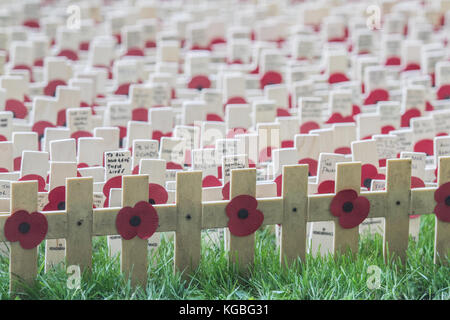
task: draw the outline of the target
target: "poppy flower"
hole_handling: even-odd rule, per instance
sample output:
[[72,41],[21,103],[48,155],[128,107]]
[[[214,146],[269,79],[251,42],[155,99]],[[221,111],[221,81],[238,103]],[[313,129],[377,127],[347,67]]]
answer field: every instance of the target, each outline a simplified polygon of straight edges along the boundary
[[359,106],[357,105],[352,105],[352,115],[354,116],[361,113],[361,110]]
[[44,89],[44,94],[47,96],[55,96],[56,92],[56,88],[61,85],[66,85],[66,82],[63,80],[59,79],[56,79],[49,81],[48,84],[47,84]]
[[434,110],[434,106],[428,101],[426,101],[426,106],[425,110],[428,111],[432,111]]
[[328,124],[337,123],[341,123],[354,122],[353,116],[352,115],[344,117],[340,113],[336,112],[335,114],[334,112],[326,122]]
[[156,42],[151,40],[147,40],[145,43],[145,48],[155,48],[156,46]]
[[44,179],[44,178],[39,175],[33,174],[27,174],[29,175],[25,175],[18,180],[19,181],[37,181],[38,183],[38,192],[43,192],[45,191],[46,183]]
[[226,138],[231,139],[236,138],[234,137],[238,134],[245,134],[247,131],[247,129],[241,127],[237,127],[229,130],[226,135]]
[[240,97],[232,97],[227,100],[228,101],[224,104],[223,109],[225,110],[227,105],[232,104],[247,104],[247,102],[244,98]]
[[341,154],[351,154],[352,152],[350,147],[339,147],[334,150],[334,153]]
[[343,73],[336,72],[336,73],[331,74],[328,79],[328,83],[331,84],[343,82],[349,81],[349,78]]
[[348,190],[343,190],[337,193],[333,198],[330,205],[330,210],[332,215],[339,218],[339,223],[342,228],[349,229],[357,227],[360,224],[367,218],[370,210],[370,203],[367,198],[362,196],[358,196],[358,194],[355,190],[347,189]]
[[141,57],[145,56],[145,55],[142,49],[138,48],[131,48],[129,49],[128,49],[124,56],[141,56]]
[[129,88],[131,84],[132,83],[125,83],[120,85],[119,85],[114,94],[119,95],[128,95],[129,93]]
[[55,125],[50,122],[46,121],[39,121],[35,123],[34,124],[32,127],[32,131],[37,133],[38,135],[38,141],[40,141],[44,135],[45,129],[45,128],[50,127],[55,127]]
[[172,137],[172,132],[164,133],[158,130],[154,130],[152,133],[152,139],[155,140],[160,141],[162,137]]
[[408,63],[404,69],[402,70],[405,71],[420,70],[421,68],[419,64],[415,63]]
[[239,195],[231,200],[227,205],[225,210],[228,217],[229,217],[228,226],[230,233],[235,236],[242,237],[250,235],[254,233],[262,224],[264,220],[264,216],[262,212],[257,209],[258,204],[257,199],[249,195]]
[[70,60],[73,61],[75,61],[79,60],[78,55],[74,50],[66,49],[64,49],[60,51],[57,56],[61,56],[65,57]]
[[121,44],[122,42],[121,34],[119,33],[117,33],[113,35],[116,39],[117,44]]
[[308,175],[311,176],[316,176],[317,174],[317,169],[318,163],[315,159],[309,158],[305,158],[298,161],[298,164],[307,164],[308,166]]
[[281,142],[281,148],[293,148],[294,146],[294,141],[292,140],[284,140],[282,141]]
[[52,211],[65,210],[66,208],[66,187],[64,186],[60,186],[51,190],[48,195],[48,203],[44,206],[43,211]]
[[385,175],[384,174],[380,174],[375,166],[371,164],[363,164],[361,168],[362,172],[361,173],[361,187],[366,187],[369,191],[371,186],[371,181],[374,179],[380,180],[384,180],[385,179]]
[[213,187],[217,187],[222,186],[222,182],[216,177],[212,175],[208,175],[204,177],[202,181],[202,187],[204,188]]
[[149,186],[149,198],[148,202],[153,205],[154,204],[163,204],[167,203],[168,199],[168,194],[166,190],[163,186],[154,183],[150,183]]
[[396,56],[392,56],[392,57],[387,58],[385,64],[387,66],[396,66],[401,65],[401,61],[400,57]]
[[230,196],[230,182],[228,182],[223,186],[222,191],[223,200],[229,200]]
[[222,122],[224,121],[222,117],[217,114],[212,113],[208,113],[206,116],[206,121],[213,121]]
[[90,42],[88,41],[84,41],[82,42],[81,42],[79,46],[79,50],[83,51],[87,51],[89,50]]
[[434,209],[434,212],[439,220],[445,222],[450,223],[450,182],[446,182],[448,183],[443,184],[435,191],[434,198],[437,204],[436,205]]
[[27,116],[28,112],[28,110],[25,106],[23,102],[15,99],[8,99],[5,104],[5,111],[10,111],[14,114],[13,115],[14,118],[23,119]]
[[57,116],[57,125],[60,126],[66,126],[66,109],[62,109],[58,111]]
[[388,134],[390,131],[395,130],[395,127],[391,125],[385,125],[387,126],[383,126],[381,129],[381,133],[384,134]]
[[4,234],[6,239],[11,242],[19,241],[20,244],[23,249],[32,249],[36,247],[44,240],[48,230],[48,223],[46,218],[41,212],[32,212],[31,214],[25,210],[20,210],[15,212],[7,218],[4,227]]
[[450,85],[443,85],[438,89],[437,94],[438,100],[450,99]]
[[77,166],[77,168],[86,168],[90,166],[86,163],[78,163]]
[[300,133],[304,133],[306,134],[310,132],[312,130],[318,129],[320,128],[319,124],[313,121],[309,121],[304,123],[300,126]]
[[8,140],[5,136],[0,134],[0,142],[3,141],[8,141]]
[[77,140],[79,139],[77,138],[86,137],[91,137],[93,136],[92,133],[88,132],[89,131],[85,131],[79,130],[81,131],[77,131],[71,134],[71,138],[73,138]]
[[105,65],[102,65],[98,64],[93,66],[95,68],[103,68],[107,70],[108,72],[108,79],[111,79],[109,80],[113,79],[113,75],[110,67],[109,67]]
[[148,120],[148,109],[146,108],[136,108],[132,110],[132,120],[135,121],[143,121],[147,122]]
[[210,47],[214,46],[212,45],[221,44],[225,44],[226,42],[226,40],[224,38],[220,37],[215,37],[210,41],[209,46]]
[[39,21],[35,19],[28,19],[23,22],[23,26],[30,28],[37,29],[41,28],[40,27]]
[[106,198],[104,203],[104,207],[108,207],[109,205],[109,201],[110,189],[115,188],[122,188],[122,176],[117,176],[112,178],[111,178],[104,184],[103,189],[103,193]]
[[380,101],[388,101],[389,99],[389,93],[387,90],[381,89],[376,89],[372,91],[371,91],[366,99],[365,98],[364,105],[370,105],[375,104]]
[[170,161],[166,163],[166,169],[169,170],[183,170],[183,166],[180,164],[173,162]]
[[261,77],[260,82],[261,89],[262,89],[267,85],[275,84],[279,84],[282,83],[283,79],[281,74],[279,72],[273,71],[268,71]]
[[137,202],[134,207],[127,206],[122,208],[117,215],[115,223],[116,225],[116,229],[123,239],[128,240],[132,239],[136,236],[144,240],[150,238],[154,234],[158,227],[159,221],[158,215],[154,207],[146,201]]
[[277,117],[280,117],[291,116],[291,115],[288,109],[282,108],[277,108]]
[[411,109],[406,110],[404,114],[401,117],[401,127],[409,127],[410,125],[410,120],[413,118],[422,116],[421,115],[421,113],[419,109],[415,108],[411,108]]
[[195,76],[190,80],[188,84],[188,88],[193,89],[201,90],[205,88],[210,88],[211,84],[211,82],[207,76],[202,75],[198,75],[196,76]]
[[334,193],[335,191],[335,181],[333,180],[325,180],[319,184],[317,190],[317,194],[323,194]]
[[267,162],[271,160],[271,158],[273,147],[269,146],[261,150],[259,154],[259,162]]
[[434,143],[432,139],[423,139],[414,144],[414,152],[423,152],[427,154],[427,156],[433,155],[434,153]]
[[30,78],[30,82],[34,82],[33,76],[33,72],[31,67],[27,65],[15,65],[13,68],[13,70],[27,70],[29,72]]
[[13,163],[14,171],[20,171],[21,169],[21,161],[22,157],[21,156],[17,156],[19,157],[14,158]]
[[274,181],[276,184],[277,195],[279,198],[282,194],[282,174],[278,175],[274,180]]

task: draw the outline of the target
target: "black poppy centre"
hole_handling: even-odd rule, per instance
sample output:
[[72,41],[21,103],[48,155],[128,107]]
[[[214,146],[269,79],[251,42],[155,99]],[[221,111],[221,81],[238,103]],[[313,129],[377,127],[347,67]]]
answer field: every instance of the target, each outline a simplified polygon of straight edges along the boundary
[[343,205],[342,210],[347,213],[351,212],[352,211],[354,207],[352,202],[345,202]]
[[240,219],[244,219],[248,218],[248,216],[249,214],[247,209],[240,209],[238,212],[238,218]]
[[59,202],[57,206],[58,210],[65,210],[66,206],[65,201],[60,201],[62,202]]
[[20,233],[24,234],[28,233],[31,227],[29,223],[25,222],[24,222],[19,225],[18,229]]
[[445,200],[445,204],[448,206],[450,206],[450,195],[448,196],[447,196]]
[[134,216],[130,218],[129,222],[131,226],[136,227],[140,225],[141,223],[141,218],[138,216]]
[[155,200],[153,198],[149,198],[148,202],[153,205],[156,204]]
[[363,183],[364,186],[368,189],[370,189],[372,180],[372,178],[366,178]]

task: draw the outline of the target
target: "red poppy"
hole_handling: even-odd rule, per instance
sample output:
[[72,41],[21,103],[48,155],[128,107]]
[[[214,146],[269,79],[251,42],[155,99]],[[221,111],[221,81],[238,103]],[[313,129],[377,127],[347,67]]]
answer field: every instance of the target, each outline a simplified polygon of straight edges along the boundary
[[190,80],[188,84],[188,88],[193,89],[201,90],[205,88],[210,88],[211,86],[211,82],[207,76],[202,75],[198,75],[196,76],[195,76]]
[[23,119],[27,116],[28,112],[28,111],[23,102],[15,99],[8,99],[5,104],[5,111],[10,111],[14,114],[13,115],[14,118]]
[[43,67],[43,60],[41,57],[40,59],[36,59],[33,64],[34,66]]
[[440,87],[437,92],[437,96],[439,100],[450,99],[450,85],[444,85]]
[[282,141],[281,142],[281,148],[293,148],[294,146],[294,141],[292,140],[284,140]]
[[206,116],[206,121],[215,121],[222,122],[224,121],[222,117],[217,114],[212,113],[208,113]]
[[384,134],[388,134],[390,131],[395,130],[395,127],[391,125],[385,125],[387,126],[383,126],[381,129],[381,133]]
[[119,33],[117,33],[113,35],[116,39],[117,44],[121,44],[122,43],[121,39],[122,41],[121,34]]
[[86,163],[78,163],[77,166],[77,168],[86,168],[90,166]]
[[230,196],[230,182],[228,182],[223,186],[222,191],[223,200],[229,200]]
[[163,186],[154,183],[150,183],[149,186],[149,198],[148,202],[153,205],[154,204],[163,204],[167,203],[168,199],[168,194],[166,190]]
[[80,58],[78,58],[78,54],[73,50],[68,49],[64,49],[60,51],[57,56],[61,56],[65,57],[70,60],[72,61],[76,61]]
[[58,211],[58,210],[62,211],[66,209],[66,190],[65,186],[60,186],[51,190],[48,195],[48,203],[44,206],[43,211]]
[[426,101],[426,106],[425,110],[428,111],[432,111],[434,110],[434,106],[428,101]]
[[423,152],[427,154],[429,156],[434,154],[434,143],[432,139],[423,139],[414,144],[414,152]]
[[401,117],[401,127],[409,127],[410,125],[410,120],[413,118],[422,116],[421,115],[421,113],[419,109],[415,108],[411,108],[411,109],[406,110],[404,114]]
[[358,196],[358,194],[355,190],[347,189],[339,192],[335,195],[330,205],[330,210],[333,215],[334,216],[339,218],[339,223],[342,228],[349,229],[357,227],[360,224],[367,218],[370,210],[370,203],[368,199],[362,196]]
[[282,83],[283,79],[281,74],[279,72],[273,71],[269,71],[265,73],[260,80],[260,85],[262,90],[266,85],[276,84],[278,84]]
[[236,138],[234,137],[238,134],[245,134],[247,131],[247,129],[240,127],[236,127],[238,128],[233,128],[229,130],[226,136],[226,138],[231,139]]
[[361,173],[361,187],[366,187],[369,191],[371,186],[371,181],[374,179],[380,180],[384,180],[385,179],[385,175],[384,174],[380,174],[375,166],[371,164],[363,164],[361,168],[362,172]]
[[291,115],[288,109],[282,108],[277,108],[277,117],[283,117],[287,116],[285,117],[291,116]]
[[361,110],[359,106],[357,105],[352,105],[352,115],[354,116],[361,113]]
[[310,132],[312,130],[318,129],[320,128],[319,124],[313,121],[309,121],[304,123],[300,126],[300,133],[304,133],[306,134]]
[[180,164],[173,162],[170,161],[166,163],[166,169],[169,170],[183,170],[183,166]]
[[128,240],[133,239],[136,235],[143,240],[150,238],[154,234],[158,227],[159,221],[158,215],[154,207],[146,201],[141,201],[136,203],[134,207],[127,206],[121,209],[117,215],[116,220],[116,229],[123,239]]
[[426,186],[423,180],[415,176],[411,176],[411,189],[419,188],[423,188],[426,187]]
[[114,94],[119,95],[128,95],[129,93],[129,88],[131,84],[132,83],[126,83],[118,86],[118,87],[114,93]]
[[156,46],[156,42],[151,40],[147,40],[145,43],[145,47],[148,48],[155,48]]
[[81,42],[79,46],[79,50],[83,51],[87,51],[89,50],[90,42],[88,41],[83,41],[85,42]]
[[271,160],[272,153],[273,147],[269,146],[261,150],[259,154],[259,162],[267,162]]
[[253,234],[262,224],[264,220],[264,216],[262,212],[257,209],[258,204],[257,199],[249,195],[239,195],[231,200],[226,207],[226,213],[229,218],[228,225],[231,235],[242,237],[247,236]]
[[222,44],[226,43],[226,40],[224,38],[220,37],[216,37],[212,39],[209,44],[209,47],[213,47],[211,46],[218,44]]
[[334,150],[334,153],[341,154],[351,154],[352,152],[350,147],[339,147]]
[[21,156],[17,156],[19,157],[14,158],[13,163],[14,171],[20,171],[21,169],[21,161],[22,157]]
[[343,82],[349,81],[349,78],[343,73],[337,72],[332,74],[331,74],[328,79],[328,83],[331,84]]
[[308,164],[308,175],[311,176],[316,176],[317,174],[317,169],[318,163],[315,159],[309,158],[305,158],[298,161],[298,164]]
[[222,186],[222,182],[216,177],[212,175],[208,175],[204,177],[202,181],[202,187],[204,188],[213,187],[217,187]]
[[13,68],[13,70],[27,70],[29,72],[30,78],[30,82],[34,82],[33,76],[33,72],[31,67],[27,65],[15,65]]
[[368,105],[375,104],[380,101],[388,101],[389,99],[389,93],[387,90],[383,89],[376,89],[372,91],[371,91],[366,99],[365,98],[364,105]]
[[124,56],[141,56],[141,57],[145,56],[145,55],[142,49],[138,48],[130,48],[125,54]]
[[335,191],[335,181],[333,180],[325,180],[319,184],[317,190],[317,194],[323,194],[334,193]]
[[38,183],[38,190],[39,192],[43,192],[45,191],[46,183],[43,177],[40,176],[35,174],[29,174],[20,178],[19,181],[37,181]]
[[6,239],[11,242],[19,241],[20,244],[23,249],[32,249],[36,247],[44,240],[48,230],[48,223],[46,218],[41,212],[32,212],[31,214],[25,210],[20,210],[15,212],[7,218],[4,227],[4,234]]
[[104,207],[108,207],[109,205],[109,201],[110,189],[115,188],[122,188],[122,176],[117,176],[112,178],[111,178],[104,184],[103,189],[103,193],[106,198],[104,203]]
[[434,209],[434,212],[439,220],[445,222],[450,223],[450,182],[446,182],[448,183],[443,184],[438,188],[436,190],[434,196],[434,198],[437,204],[436,205]]
[[400,57],[394,56],[387,58],[385,64],[387,66],[392,66],[392,65],[396,66],[401,65],[401,61]]
[[91,137],[93,136],[92,133],[88,132],[89,131],[85,131],[79,130],[81,131],[77,131],[71,134],[71,138],[73,138],[77,140],[82,137]]
[[154,130],[152,133],[152,138],[153,140],[157,140],[160,141],[162,137],[172,137],[172,132],[164,133],[162,133],[162,132],[158,130]]
[[4,168],[1,168],[0,166],[0,173],[5,173],[9,172],[8,169]]
[[109,67],[105,65],[101,65],[97,64],[98,65],[94,65],[93,67],[98,68],[103,68],[107,70],[108,72],[108,79],[113,79],[113,75],[110,67]]
[[336,112],[335,114],[334,112],[326,122],[328,124],[337,123],[341,123],[354,122],[353,115],[347,116],[345,117],[340,114],[341,113]]
[[64,80],[58,79],[54,79],[56,80],[51,80],[44,89],[44,94],[47,96],[55,96],[56,92],[56,88],[61,85],[66,85],[66,83]]
[[279,198],[282,194],[282,174],[278,175],[274,180],[275,184],[276,182],[277,195]]
[[35,19],[28,19],[23,22],[23,26],[30,28],[37,29],[41,28],[40,27],[39,21]]
[[408,63],[404,69],[402,70],[405,71],[420,70],[421,68],[419,64],[415,63]]
[[135,121],[143,121],[147,122],[148,120],[148,109],[146,108],[136,108],[132,110],[132,120]]
[[39,142],[44,135],[45,129],[45,128],[50,127],[55,127],[55,125],[50,122],[46,121],[39,121],[35,123],[34,124],[32,127],[32,131],[36,132],[38,135],[38,140]]
[[8,141],[8,140],[5,136],[0,134],[0,142],[3,141]]

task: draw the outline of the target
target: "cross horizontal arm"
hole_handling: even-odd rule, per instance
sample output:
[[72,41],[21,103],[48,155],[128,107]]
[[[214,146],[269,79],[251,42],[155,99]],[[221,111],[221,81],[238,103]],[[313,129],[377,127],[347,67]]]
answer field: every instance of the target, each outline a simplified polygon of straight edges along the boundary
[[437,188],[421,188],[412,190],[411,194],[412,200],[411,198],[412,203],[411,208],[412,206],[411,215],[417,215],[430,214],[434,212],[434,208],[436,204],[434,197],[434,194]]

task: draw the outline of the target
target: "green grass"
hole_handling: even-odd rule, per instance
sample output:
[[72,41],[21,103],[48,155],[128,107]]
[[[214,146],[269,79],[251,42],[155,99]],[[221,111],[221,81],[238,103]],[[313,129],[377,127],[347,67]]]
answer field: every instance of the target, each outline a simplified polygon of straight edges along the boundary
[[[41,243],[38,262],[39,272],[36,284],[18,297],[22,299],[445,299],[450,300],[450,267],[436,266],[433,261],[434,215],[422,218],[420,238],[418,244],[410,239],[407,264],[403,265],[398,261],[391,261],[385,265],[382,258],[382,242],[380,237],[365,238],[360,242],[358,255],[354,260],[347,254],[324,258],[307,257],[305,262],[299,262],[287,270],[279,265],[279,254],[276,247],[274,234],[267,229],[257,232],[255,263],[248,276],[240,276],[234,267],[228,265],[226,252],[222,245],[202,246],[202,260],[198,269],[189,281],[182,281],[180,274],[173,274],[173,242],[163,238],[154,261],[150,261],[148,286],[144,289],[140,288],[133,290],[121,274],[119,260],[109,258],[105,236],[94,239],[93,273],[83,275],[80,289],[68,289],[66,284],[68,275],[61,266],[44,274],[44,251]],[[3,257],[0,261],[0,299],[9,299],[9,260]],[[369,277],[368,268],[372,264],[382,269],[380,289],[368,289],[367,282]]]

